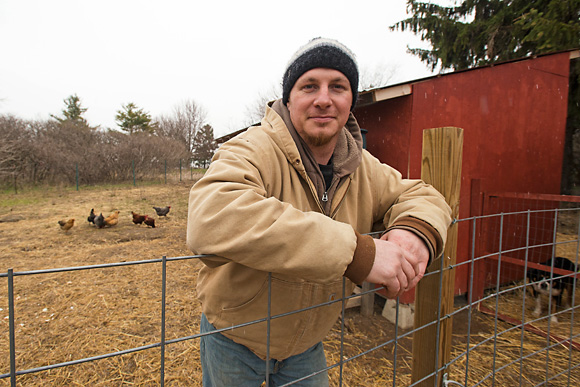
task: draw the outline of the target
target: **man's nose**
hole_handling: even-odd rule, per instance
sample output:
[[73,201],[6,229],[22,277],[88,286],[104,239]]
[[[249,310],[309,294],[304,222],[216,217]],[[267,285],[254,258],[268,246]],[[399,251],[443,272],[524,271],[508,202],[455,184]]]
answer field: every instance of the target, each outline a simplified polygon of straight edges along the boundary
[[315,102],[316,105],[322,108],[326,108],[332,104],[332,101],[330,95],[330,91],[328,86],[324,86],[319,88]]

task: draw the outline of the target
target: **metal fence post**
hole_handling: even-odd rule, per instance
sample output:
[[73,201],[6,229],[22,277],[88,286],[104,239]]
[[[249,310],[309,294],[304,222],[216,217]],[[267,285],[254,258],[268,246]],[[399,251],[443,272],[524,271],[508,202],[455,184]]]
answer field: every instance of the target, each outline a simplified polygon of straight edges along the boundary
[[[456,261],[457,237],[457,223],[455,222],[449,227],[445,250],[442,256],[429,266],[428,271],[442,270],[441,274],[427,276],[419,282],[416,291],[414,324],[417,331],[413,334],[412,355],[412,380],[422,387],[442,384],[445,365],[450,361],[452,330],[452,318],[443,318],[453,311],[455,272],[451,269]],[[463,129],[454,127],[427,129],[423,133],[423,146],[421,178],[442,193],[452,210],[452,217],[457,220],[459,213],[459,199],[461,179],[461,166],[463,143]],[[432,325],[440,317],[444,320]],[[440,293],[440,299],[434,299]]]
[[167,184],[167,161],[165,158],[165,164],[164,162],[165,166],[164,176],[165,178],[165,184]]
[[266,331],[266,343],[267,347],[266,349],[265,374],[266,372],[265,379],[265,386],[270,387],[270,349],[271,327],[271,302],[272,280],[272,274],[270,271],[268,274],[268,292],[267,317],[266,324],[267,322]]
[[162,295],[161,304],[161,329],[160,352],[160,386],[163,387],[164,385],[164,379],[165,357],[165,340],[166,318],[166,272],[167,260],[165,254],[162,258]]
[[135,171],[135,162],[136,161],[132,160],[132,169],[133,181],[133,185],[136,186]]
[[10,370],[11,386],[16,387],[16,380],[15,347],[15,332],[14,317],[15,313],[14,298],[13,273],[13,270],[11,267],[8,271],[8,287],[9,309],[9,324],[10,358]]

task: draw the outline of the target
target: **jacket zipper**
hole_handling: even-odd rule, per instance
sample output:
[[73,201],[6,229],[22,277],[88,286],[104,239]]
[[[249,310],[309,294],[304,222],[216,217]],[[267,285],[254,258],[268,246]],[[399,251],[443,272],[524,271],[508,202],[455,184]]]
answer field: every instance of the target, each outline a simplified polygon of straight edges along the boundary
[[[321,199],[319,198],[313,183],[309,176],[304,172],[302,175],[303,177],[307,182],[313,196],[318,206],[321,213],[326,215],[323,205],[321,203]],[[326,195],[326,200],[328,200],[328,198]]]
[[[332,212],[330,216],[333,220],[338,211],[340,207],[341,207],[347,192],[348,192],[351,182],[350,176],[344,183],[343,187],[343,193],[336,207]],[[337,198],[337,196],[335,193],[335,198]],[[338,189],[336,193],[340,193],[338,191]]]
[[349,177],[345,183],[347,185],[344,189],[344,192],[338,204],[332,214],[328,215],[324,209],[324,207],[321,202],[326,202],[329,200],[328,196],[327,191],[324,192],[322,198],[319,199],[314,186],[313,182],[307,174],[303,174],[303,177],[307,180],[308,184],[322,214],[324,214],[333,218],[341,206],[350,185],[350,179]]

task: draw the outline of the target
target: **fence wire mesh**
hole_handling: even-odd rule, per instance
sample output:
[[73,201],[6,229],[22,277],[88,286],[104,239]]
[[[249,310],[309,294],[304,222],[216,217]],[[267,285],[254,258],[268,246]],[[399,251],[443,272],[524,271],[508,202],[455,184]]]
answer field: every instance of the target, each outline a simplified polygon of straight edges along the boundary
[[[183,265],[198,265],[199,256],[180,256],[146,260],[17,272],[10,270],[0,276],[5,279],[8,314],[4,320],[6,326],[0,382],[13,385],[100,385],[122,385],[132,380],[135,385],[182,385],[180,377],[187,372],[195,373],[197,384],[201,385],[199,366],[191,367],[192,363],[199,363],[199,310],[174,303],[175,293],[181,289],[173,286],[183,272]],[[552,209],[535,209],[492,214],[457,220],[457,226],[470,231],[470,254],[444,270],[468,272],[469,289],[456,297],[453,313],[439,315],[432,325],[451,318],[453,325],[450,359],[429,376],[440,375],[441,384],[447,386],[542,386],[580,386],[580,326],[578,315],[578,273],[549,265],[540,266],[549,257],[565,257],[578,267],[580,208],[560,206]],[[438,385],[437,378],[412,380],[411,373],[414,361],[411,343],[414,333],[427,327],[401,328],[401,317],[414,307],[395,302],[393,322],[379,316],[388,308],[393,308],[380,294],[381,288],[372,287],[354,294],[343,294],[341,298],[310,308],[321,308],[331,303],[342,303],[342,314],[324,342],[331,385],[342,386],[369,385],[415,386]],[[526,273],[535,267],[547,270],[549,284],[553,286],[564,279],[572,284],[563,300],[544,296],[537,299],[532,293],[533,288],[540,285],[540,279],[526,280]],[[71,306],[54,312],[51,316],[37,315],[43,322],[23,320],[18,313],[31,305],[48,305],[64,296]],[[84,300],[75,300],[67,290],[77,285],[74,276],[80,272],[87,273],[90,279],[101,286],[101,290]],[[357,314],[357,301],[371,296],[375,315],[372,319]],[[132,283],[142,266],[155,266],[156,277],[139,284]],[[122,275],[133,287],[117,289],[108,286],[110,279]],[[146,314],[138,313],[140,303],[158,303],[158,312]],[[53,321],[70,319],[70,332],[66,333],[52,327]],[[125,311],[127,318],[112,321],[106,310],[115,308]],[[30,352],[47,351],[44,360],[35,364],[28,359]],[[42,301],[34,297],[37,287],[48,287],[50,296]],[[283,315],[268,315],[241,325],[266,323]],[[103,335],[109,344],[102,347],[87,339],[92,335]],[[116,341],[120,336],[130,336],[135,347]],[[51,350],[60,347],[66,356],[55,357],[50,355]],[[433,303],[441,302],[441,287],[439,293],[430,295]],[[130,376],[138,373],[145,374],[136,382]],[[431,272],[426,276],[442,276],[441,270]],[[81,320],[68,317],[76,314],[83,316]],[[111,301],[109,294],[120,293]],[[301,379],[290,384],[300,385]],[[565,302],[570,291],[570,303]],[[363,322],[367,330],[359,329]],[[267,327],[263,335],[270,336]]]

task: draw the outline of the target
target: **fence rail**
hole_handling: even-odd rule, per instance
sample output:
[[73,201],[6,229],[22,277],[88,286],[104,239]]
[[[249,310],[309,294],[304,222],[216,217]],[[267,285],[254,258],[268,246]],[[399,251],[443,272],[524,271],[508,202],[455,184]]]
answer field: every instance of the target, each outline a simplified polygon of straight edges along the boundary
[[[308,308],[318,308],[334,303],[342,303],[342,315],[337,326],[340,345],[330,350],[336,361],[329,361],[326,371],[332,372],[334,383],[339,386],[348,385],[345,380],[346,366],[366,359],[381,362],[388,348],[392,348],[392,378],[389,384],[411,386],[438,385],[436,375],[443,372],[441,384],[445,386],[484,386],[505,385],[534,386],[569,386],[580,385],[580,347],[579,343],[580,324],[576,315],[580,305],[576,305],[577,281],[573,284],[572,305],[551,311],[552,298],[547,299],[548,311],[537,314],[532,310],[536,302],[528,292],[534,283],[524,281],[525,271],[534,265],[528,259],[536,249],[545,249],[546,243],[525,243],[520,247],[509,246],[504,250],[502,240],[504,231],[514,229],[506,226],[506,218],[525,219],[523,239],[529,241],[533,217],[548,210],[529,211],[496,214],[457,220],[470,228],[473,247],[481,235],[480,227],[486,227],[487,219],[497,223],[497,250],[477,257],[473,248],[471,259],[426,274],[442,278],[445,271],[466,267],[470,277],[469,284],[474,285],[474,273],[485,263],[494,282],[488,282],[481,297],[475,300],[473,288],[468,289],[464,296],[458,298],[456,307],[449,313],[440,313],[434,322],[408,330],[399,329],[399,310],[408,306],[396,303],[396,319],[393,324],[394,335],[355,353],[346,354],[344,348],[350,337],[347,325],[346,309],[350,300],[376,293],[378,288],[355,294],[343,294],[341,298]],[[166,327],[170,323],[165,315],[167,286],[173,279],[167,275],[168,263],[195,260],[206,256],[195,256],[165,257],[146,260],[18,272],[10,270],[0,276],[7,279],[7,296],[9,307],[9,347],[10,369],[0,375],[0,380],[9,380],[12,386],[16,386],[19,378],[56,369],[153,349],[159,351],[158,385],[165,386],[167,376],[165,359],[167,348],[175,344],[199,339],[203,334],[188,335],[166,340]],[[17,299],[15,295],[17,278],[49,274],[62,274],[68,272],[101,270],[140,265],[161,265],[161,299],[159,328],[160,340],[149,344],[108,353],[25,369],[19,369],[17,351],[23,356],[27,348],[17,348]],[[411,384],[409,365],[402,353],[415,333],[447,320],[458,321],[453,326],[453,344],[450,360],[434,372]],[[556,225],[562,215],[575,220],[575,231],[563,233],[554,231],[552,241],[548,244],[554,255],[565,255],[578,266],[579,237],[578,222],[580,208],[551,210]],[[270,321],[285,315],[268,315],[261,319],[244,323],[233,328]],[[579,274],[551,269],[551,283],[557,275],[564,273],[566,278],[576,278]],[[430,294],[431,302],[440,302],[444,282],[440,281],[439,294]],[[511,271],[514,265],[512,255],[516,255],[523,265],[515,274]],[[382,298],[377,296],[376,300],[379,304]],[[376,385],[385,385],[383,380]],[[299,313],[307,309],[290,312]],[[265,335],[270,336],[267,328]]]

